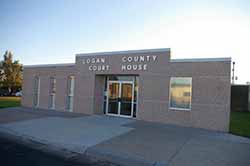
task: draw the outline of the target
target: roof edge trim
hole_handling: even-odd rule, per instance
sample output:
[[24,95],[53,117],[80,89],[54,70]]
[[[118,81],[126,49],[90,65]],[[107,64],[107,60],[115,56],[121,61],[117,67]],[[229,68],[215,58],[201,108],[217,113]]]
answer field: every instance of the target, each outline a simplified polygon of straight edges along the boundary
[[75,55],[78,57],[83,56],[88,56],[103,55],[113,55],[120,54],[118,55],[124,54],[128,54],[143,53],[147,53],[162,52],[169,52],[170,50],[170,48],[157,48],[155,49],[148,49],[132,50],[118,51],[102,52],[85,53],[81,53]]
[[26,68],[30,68],[45,67],[64,67],[73,66],[76,64],[74,63],[64,63],[60,64],[44,64],[30,65],[25,65],[22,67]]
[[229,62],[231,61],[231,58],[229,57],[225,57],[221,58],[201,58],[185,59],[171,59],[170,62],[226,62],[224,61]]

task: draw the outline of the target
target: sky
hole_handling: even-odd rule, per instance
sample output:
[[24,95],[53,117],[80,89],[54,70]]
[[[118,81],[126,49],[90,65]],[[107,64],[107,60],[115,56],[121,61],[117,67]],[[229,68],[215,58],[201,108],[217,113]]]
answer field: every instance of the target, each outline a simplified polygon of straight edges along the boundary
[[250,60],[250,0],[145,0],[36,0],[0,0],[0,56],[7,50],[11,51],[14,55],[14,59],[19,60],[23,65],[43,64],[66,63],[75,63],[75,54],[82,53],[125,50],[160,48],[171,48],[171,57],[175,59],[182,58],[200,58],[231,57],[235,64],[235,73],[238,79],[235,83],[243,84],[250,80],[249,60]]

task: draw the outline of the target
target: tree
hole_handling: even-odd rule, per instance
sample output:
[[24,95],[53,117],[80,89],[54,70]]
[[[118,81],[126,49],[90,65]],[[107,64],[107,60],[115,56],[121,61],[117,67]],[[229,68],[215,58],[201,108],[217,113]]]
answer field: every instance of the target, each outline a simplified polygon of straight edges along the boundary
[[1,73],[0,71],[1,88],[6,88],[10,94],[13,92],[19,90],[17,89],[21,89],[22,83],[22,76],[23,68],[22,64],[18,63],[20,62],[16,60],[13,62],[13,55],[10,51],[6,51],[4,55],[4,60],[0,62],[0,67]]

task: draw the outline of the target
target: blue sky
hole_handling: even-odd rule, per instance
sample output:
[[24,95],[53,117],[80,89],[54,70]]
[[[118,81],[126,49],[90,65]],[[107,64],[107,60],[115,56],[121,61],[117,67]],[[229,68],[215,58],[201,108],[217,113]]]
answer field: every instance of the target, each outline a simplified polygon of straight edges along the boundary
[[0,53],[4,54],[5,50],[11,50],[14,54],[14,58],[26,65],[32,64],[63,63],[74,62],[76,53],[122,50],[153,48],[171,48],[172,52],[172,58],[198,58],[221,57],[231,57],[236,63],[236,74],[239,78],[238,83],[244,83],[250,80],[248,59],[250,59],[250,1],[236,0],[232,1],[228,0],[208,0],[206,1],[198,0],[131,0],[44,0],[0,0]]

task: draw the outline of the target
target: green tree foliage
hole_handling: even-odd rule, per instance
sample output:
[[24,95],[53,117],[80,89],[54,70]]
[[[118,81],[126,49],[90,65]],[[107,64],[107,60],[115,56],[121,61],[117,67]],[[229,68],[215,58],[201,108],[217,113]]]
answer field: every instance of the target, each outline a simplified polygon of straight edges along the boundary
[[13,61],[13,55],[10,51],[6,51],[4,55],[3,54],[4,58],[2,62],[1,60],[0,67],[0,74],[1,88],[6,88],[10,94],[11,93],[16,91],[19,89],[21,89],[22,83],[23,77],[22,79],[23,73],[23,66],[17,60]]

